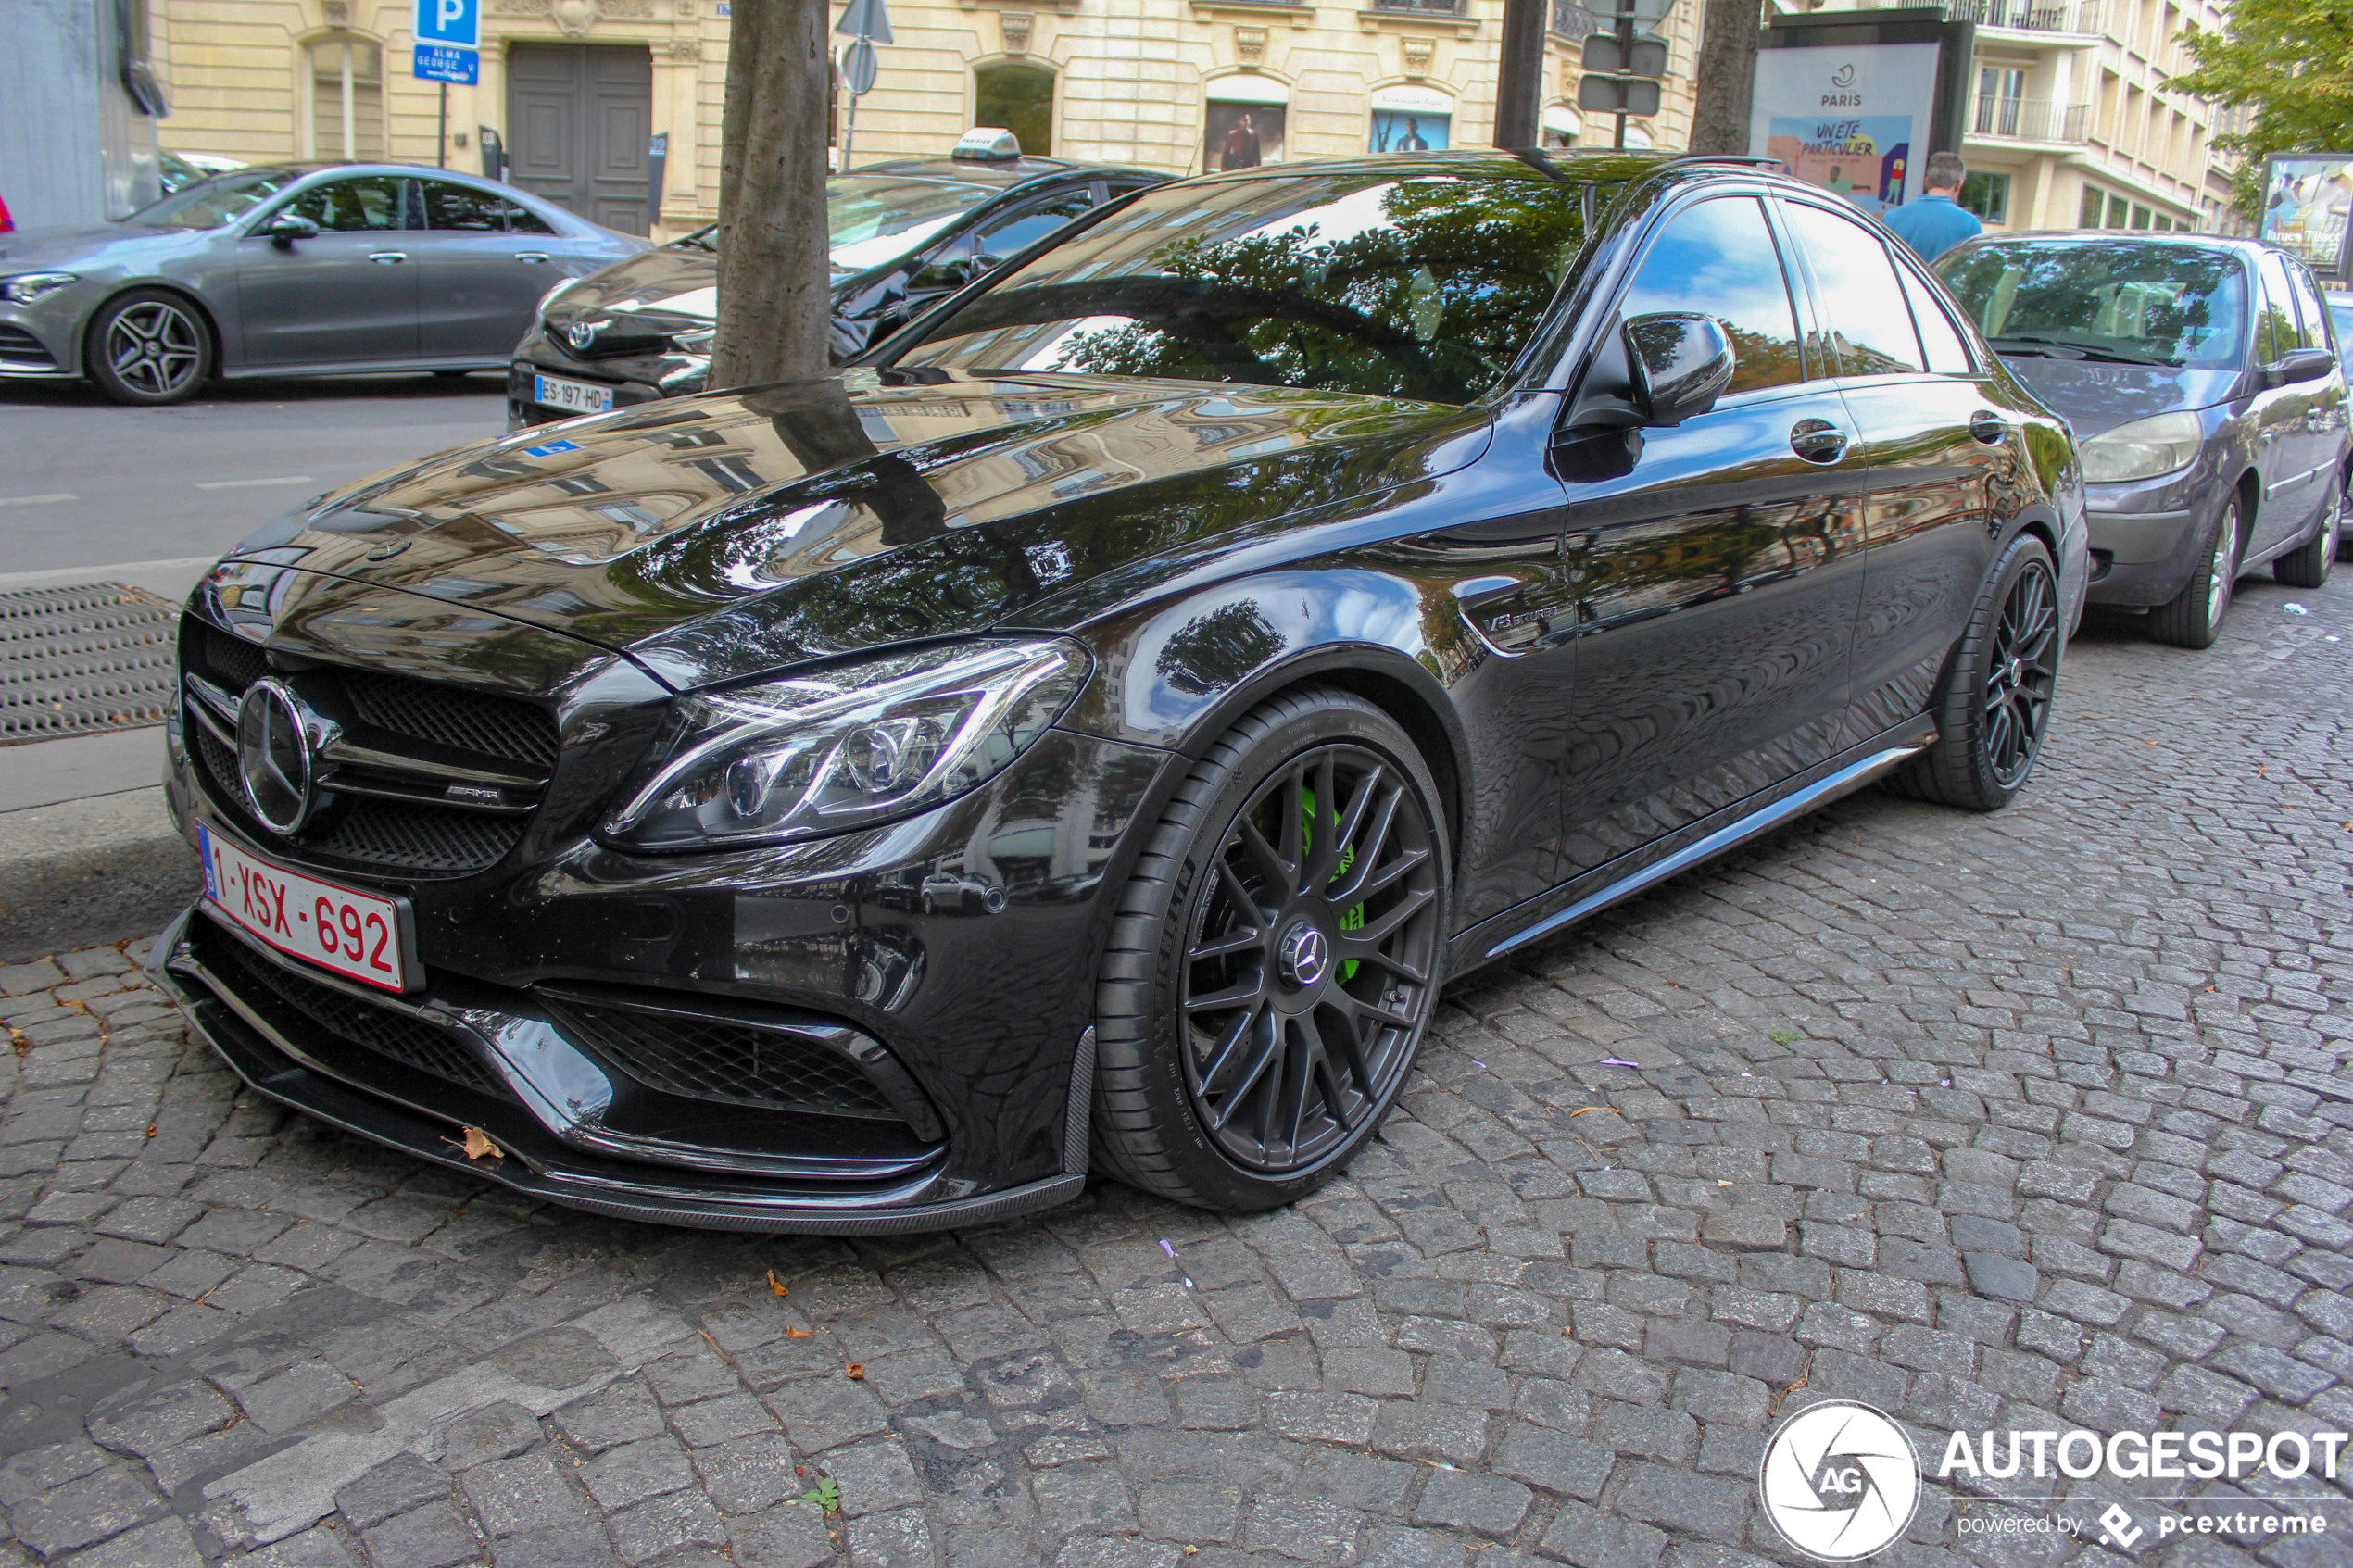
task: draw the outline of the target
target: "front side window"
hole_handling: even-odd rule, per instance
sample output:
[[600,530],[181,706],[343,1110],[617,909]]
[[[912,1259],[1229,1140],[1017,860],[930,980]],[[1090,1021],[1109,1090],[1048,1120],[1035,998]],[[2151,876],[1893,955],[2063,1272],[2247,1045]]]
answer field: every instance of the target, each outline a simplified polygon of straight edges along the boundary
[[403,227],[401,177],[387,175],[371,175],[331,180],[294,195],[282,209],[310,220],[323,232],[367,232],[396,230]]
[[913,249],[961,217],[1000,194],[997,188],[960,182],[888,176],[840,175],[827,181],[827,207],[832,272],[855,273],[893,260]]
[[2247,294],[2241,265],[2233,254],[2190,245],[2087,238],[2080,241],[1994,241],[1947,253],[1933,269],[1996,351],[2138,364],[2236,369],[2248,329]]
[[1620,306],[1621,318],[1629,319],[1662,311],[1697,311],[1712,316],[1723,325],[1735,351],[1735,373],[1729,391],[1739,392],[1794,383],[1804,379],[1792,297],[1771,233],[1755,197],[1705,200],[1675,215],[1654,239]]
[[1163,187],[1001,278],[898,357],[897,363],[983,370],[1071,371],[1284,385],[1466,403],[1494,385],[1520,353],[1584,245],[1580,191],[1529,171],[1396,178],[1364,169]]
[[1812,272],[1831,340],[1827,346],[1835,354],[1844,375],[1856,376],[1917,372],[1925,368],[1922,351],[1896,272],[1878,234],[1856,221],[1806,204],[1792,202],[1784,205],[1792,230]]
[[1040,206],[1018,211],[983,224],[974,234],[969,246],[971,254],[1002,258],[1014,255],[1090,210],[1094,204],[1090,193],[1083,189],[1063,194]]

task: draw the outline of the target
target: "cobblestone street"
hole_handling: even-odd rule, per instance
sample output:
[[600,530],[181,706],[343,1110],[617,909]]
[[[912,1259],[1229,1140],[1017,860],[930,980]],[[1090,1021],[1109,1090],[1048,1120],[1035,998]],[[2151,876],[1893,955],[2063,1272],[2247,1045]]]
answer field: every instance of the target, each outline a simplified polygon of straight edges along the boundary
[[[1348,1175],[1297,1210],[1227,1222],[1098,1183],[1082,1203],[1018,1225],[881,1243],[751,1238],[635,1226],[531,1205],[289,1115],[241,1086],[112,947],[1,971],[0,1270],[0,1562],[165,1568],[230,1561],[308,1568],[1051,1563],[1074,1568],[1302,1562],[1405,1568],[1726,1568],[1796,1558],[1760,1514],[1756,1466],[1775,1418],[1821,1396],[1864,1399],[1906,1423],[1931,1463],[1953,1429],[2353,1429],[2353,609],[2350,568],[2318,593],[2248,580],[2217,648],[2186,654],[2096,619],[2069,654],[2052,746],[2016,807],[1983,818],[1868,792],[1454,987],[1397,1114]],[[2071,1520],[2121,1500],[2144,1526],[2134,1549],[1998,1527],[2016,1506],[1931,1480],[1895,1568],[2083,1564],[2302,1568],[2353,1563],[2351,1486],[2313,1477],[2171,1486],[2248,1499],[2238,1535],[2160,1538],[2153,1504],[2062,1480]],[[2325,1537],[2265,1535],[2262,1513],[2334,1503]]]

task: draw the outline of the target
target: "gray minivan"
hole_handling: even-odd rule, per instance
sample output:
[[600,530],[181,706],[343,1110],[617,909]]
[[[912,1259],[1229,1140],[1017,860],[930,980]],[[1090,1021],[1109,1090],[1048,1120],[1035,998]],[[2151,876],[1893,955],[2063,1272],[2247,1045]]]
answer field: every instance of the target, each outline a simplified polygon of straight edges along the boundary
[[2214,642],[2238,576],[2268,562],[2282,583],[2311,589],[2325,582],[2341,538],[2353,436],[2334,328],[2311,275],[2296,257],[2259,242],[2198,235],[2086,232],[1990,234],[1957,245],[1936,260],[1935,270],[2007,364],[2071,426],[2082,451],[2094,562],[2090,602],[2147,611],[2150,634],[2174,645],[2202,649]]

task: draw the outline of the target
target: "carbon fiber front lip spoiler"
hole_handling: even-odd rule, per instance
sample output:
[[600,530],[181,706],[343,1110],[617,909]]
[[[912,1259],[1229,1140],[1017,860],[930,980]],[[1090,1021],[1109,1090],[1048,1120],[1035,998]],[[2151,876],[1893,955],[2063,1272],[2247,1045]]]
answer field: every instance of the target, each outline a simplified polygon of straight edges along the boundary
[[723,1197],[650,1181],[623,1182],[529,1162],[513,1154],[501,1160],[469,1160],[459,1151],[447,1124],[350,1087],[297,1061],[223,1003],[184,983],[168,967],[184,932],[184,915],[156,940],[149,971],[178,1005],[194,1031],[254,1089],[309,1116],[418,1159],[567,1207],[634,1221],[724,1231],[861,1236],[923,1233],[993,1223],[1060,1205],[1081,1195],[1085,1174],[1066,1173],[996,1192],[937,1202],[911,1204],[891,1198],[864,1207],[838,1199],[819,1204],[796,1197],[762,1198],[736,1193]]

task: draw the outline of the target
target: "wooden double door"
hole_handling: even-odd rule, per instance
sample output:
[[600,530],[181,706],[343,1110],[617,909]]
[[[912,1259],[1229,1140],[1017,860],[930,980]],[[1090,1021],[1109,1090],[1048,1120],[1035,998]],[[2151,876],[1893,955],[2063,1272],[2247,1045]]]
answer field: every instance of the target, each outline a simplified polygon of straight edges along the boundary
[[520,188],[537,194],[592,221],[623,232],[648,233],[652,60],[646,45],[514,43],[508,46],[508,179]]

